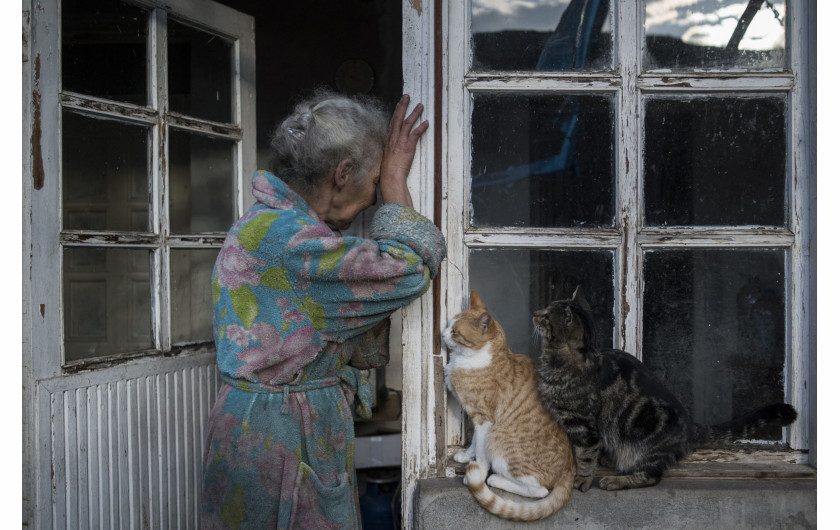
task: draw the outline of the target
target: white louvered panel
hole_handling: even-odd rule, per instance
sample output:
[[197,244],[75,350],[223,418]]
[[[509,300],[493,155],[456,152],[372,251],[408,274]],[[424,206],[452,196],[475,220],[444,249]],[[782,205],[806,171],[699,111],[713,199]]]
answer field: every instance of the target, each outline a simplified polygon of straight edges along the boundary
[[207,414],[213,405],[220,383],[214,363],[198,366],[187,366],[177,370],[72,388],[53,389],[49,394],[51,483],[52,495],[52,529],[114,528],[192,529],[198,527],[203,450]]

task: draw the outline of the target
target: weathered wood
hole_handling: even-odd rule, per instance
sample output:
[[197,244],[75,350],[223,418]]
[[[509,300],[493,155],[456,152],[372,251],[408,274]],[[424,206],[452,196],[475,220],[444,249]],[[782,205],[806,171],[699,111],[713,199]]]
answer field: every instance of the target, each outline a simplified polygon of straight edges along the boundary
[[[803,38],[790,38],[790,62],[794,80],[789,99],[790,113],[788,137],[789,167],[788,193],[790,197],[790,225],[793,232],[793,240],[789,256],[788,302],[790,323],[786,369],[786,398],[799,413],[798,419],[787,431],[791,447],[798,449],[810,448],[809,429],[816,410],[816,403],[809,403],[809,383],[817,384],[809,380],[810,366],[816,366],[816,350],[811,350],[812,343],[810,335],[816,333],[815,315],[812,311],[812,297],[816,296],[816,277],[811,277],[812,241],[812,231],[816,231],[816,226],[810,226],[817,217],[810,214],[816,210],[816,167],[812,167],[811,155],[817,150],[811,146],[815,139],[810,137],[809,108],[817,104],[809,99],[808,75],[809,61],[808,42]],[[799,2],[790,7],[790,30],[792,35],[800,36],[809,35],[807,2]]]
[[[437,449],[433,406],[435,395],[431,372],[433,343],[431,325],[433,321],[431,290],[402,310],[402,384],[403,400],[402,423],[402,500],[404,528],[412,528],[415,494],[418,482],[435,464]],[[434,190],[434,129],[444,125],[435,121],[428,111],[435,108],[434,69],[434,10],[437,4],[435,0],[403,0],[403,44],[402,55],[404,90],[411,98],[411,107],[422,102],[425,108],[424,117],[430,121],[430,129],[420,141],[408,181],[415,208],[430,219],[435,219]]]
[[[24,477],[24,524],[34,528],[188,528],[197,526],[204,423],[219,386],[212,348],[205,344],[171,345],[168,261],[170,248],[220,248],[224,235],[220,233],[171,236],[168,224],[168,197],[167,126],[228,139],[237,143],[234,165],[234,215],[240,215],[248,201],[250,177],[256,169],[253,18],[216,3],[199,0],[180,0],[164,4],[157,0],[137,0],[150,8],[148,54],[149,106],[139,106],[60,90],[61,54],[59,0],[34,3],[24,0],[24,136],[28,139],[24,148],[24,372],[24,468],[33,470]],[[148,126],[150,131],[149,166],[150,220],[154,229],[148,232],[61,231],[61,116],[63,109],[99,118]],[[62,248],[63,247],[149,248],[154,251],[152,312],[155,349],[64,364],[61,357],[63,322],[61,300]],[[166,22],[169,14],[202,29],[234,40],[234,123],[219,123],[162,112],[166,107]]]

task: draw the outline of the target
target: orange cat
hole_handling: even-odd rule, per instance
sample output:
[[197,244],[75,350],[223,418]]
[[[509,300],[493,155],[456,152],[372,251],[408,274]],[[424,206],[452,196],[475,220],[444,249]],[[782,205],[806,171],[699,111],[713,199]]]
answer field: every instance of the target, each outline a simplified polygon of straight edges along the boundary
[[[472,419],[475,427],[471,445],[454,455],[455,461],[468,464],[464,482],[482,506],[496,516],[515,521],[531,521],[545,518],[562,508],[569,501],[575,478],[574,454],[567,435],[551,417],[539,400],[537,392],[538,373],[535,362],[527,356],[512,353],[508,347],[503,329],[491,316],[477,293],[473,291],[470,296],[470,309],[459,314],[450,321],[441,337],[449,350],[449,361],[445,368],[446,386],[459,400]],[[529,502],[512,501],[498,496],[488,485],[523,496],[542,499]]]

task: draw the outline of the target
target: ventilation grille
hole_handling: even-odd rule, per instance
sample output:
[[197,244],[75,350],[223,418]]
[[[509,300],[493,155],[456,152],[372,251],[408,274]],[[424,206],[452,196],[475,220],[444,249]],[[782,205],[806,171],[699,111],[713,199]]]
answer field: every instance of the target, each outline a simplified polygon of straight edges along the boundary
[[203,451],[207,416],[214,403],[220,384],[215,364],[189,367],[169,372],[50,393],[51,439],[52,511],[53,528],[121,528],[191,529],[199,527],[199,516]]

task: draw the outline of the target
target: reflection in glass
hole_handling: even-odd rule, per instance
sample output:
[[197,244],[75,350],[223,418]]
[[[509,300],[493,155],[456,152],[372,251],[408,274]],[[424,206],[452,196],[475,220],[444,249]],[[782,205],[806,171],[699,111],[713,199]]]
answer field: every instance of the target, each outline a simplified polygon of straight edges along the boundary
[[219,231],[227,231],[234,220],[234,157],[235,141],[213,138],[170,128],[169,139],[170,181],[170,226],[172,234],[188,234]]
[[211,282],[212,271],[218,250],[172,249],[170,258],[172,299],[171,316],[171,332],[173,345],[213,340]]
[[148,11],[120,1],[110,0],[62,0],[61,5],[62,27],[62,90],[142,105],[148,104],[146,71],[147,56]]
[[785,67],[785,26],[786,4],[784,0],[700,0],[675,2],[671,0],[646,0],[646,38],[645,69],[725,69],[729,68],[780,69]]
[[[708,250],[649,251],[644,256],[643,360],[674,393],[693,415],[694,421],[705,424],[723,422],[763,405],[784,400],[785,335],[786,331],[785,300],[785,256],[783,250]],[[781,439],[781,429],[766,429],[756,439],[777,440]]]
[[613,252],[604,250],[558,251],[492,248],[494,249],[471,249],[469,259],[470,290],[475,290],[482,298],[493,317],[499,321],[505,331],[511,350],[515,353],[526,354],[538,360],[540,353],[540,344],[532,323],[532,316],[535,311],[545,307],[553,300],[570,298],[577,286],[591,305],[597,343],[603,347],[612,347],[614,322]]
[[784,96],[749,97],[647,98],[645,104],[644,169],[645,223],[649,226],[704,226],[738,225],[783,226],[785,222],[786,125]]
[[151,252],[145,249],[115,249],[76,247],[68,247],[63,252],[63,301],[65,361],[69,362],[151,349],[155,346],[152,331],[150,274]]
[[472,226],[534,226],[539,227],[610,226],[614,224],[615,165],[614,160],[614,109],[612,97],[599,95],[570,95],[558,96],[502,94],[475,94],[472,116],[471,221]]
[[167,24],[168,32],[168,64],[169,108],[173,112],[214,121],[228,123],[232,122],[232,44],[221,37],[189,27],[169,19]]
[[612,62],[612,26],[610,14],[610,0],[528,0],[513,2],[499,2],[491,0],[472,0],[471,8],[472,56],[472,69],[478,71],[494,70],[589,71],[610,69]]
[[148,127],[105,119],[88,117],[65,110],[62,115],[62,162],[63,228],[73,230],[149,231],[149,210]]

